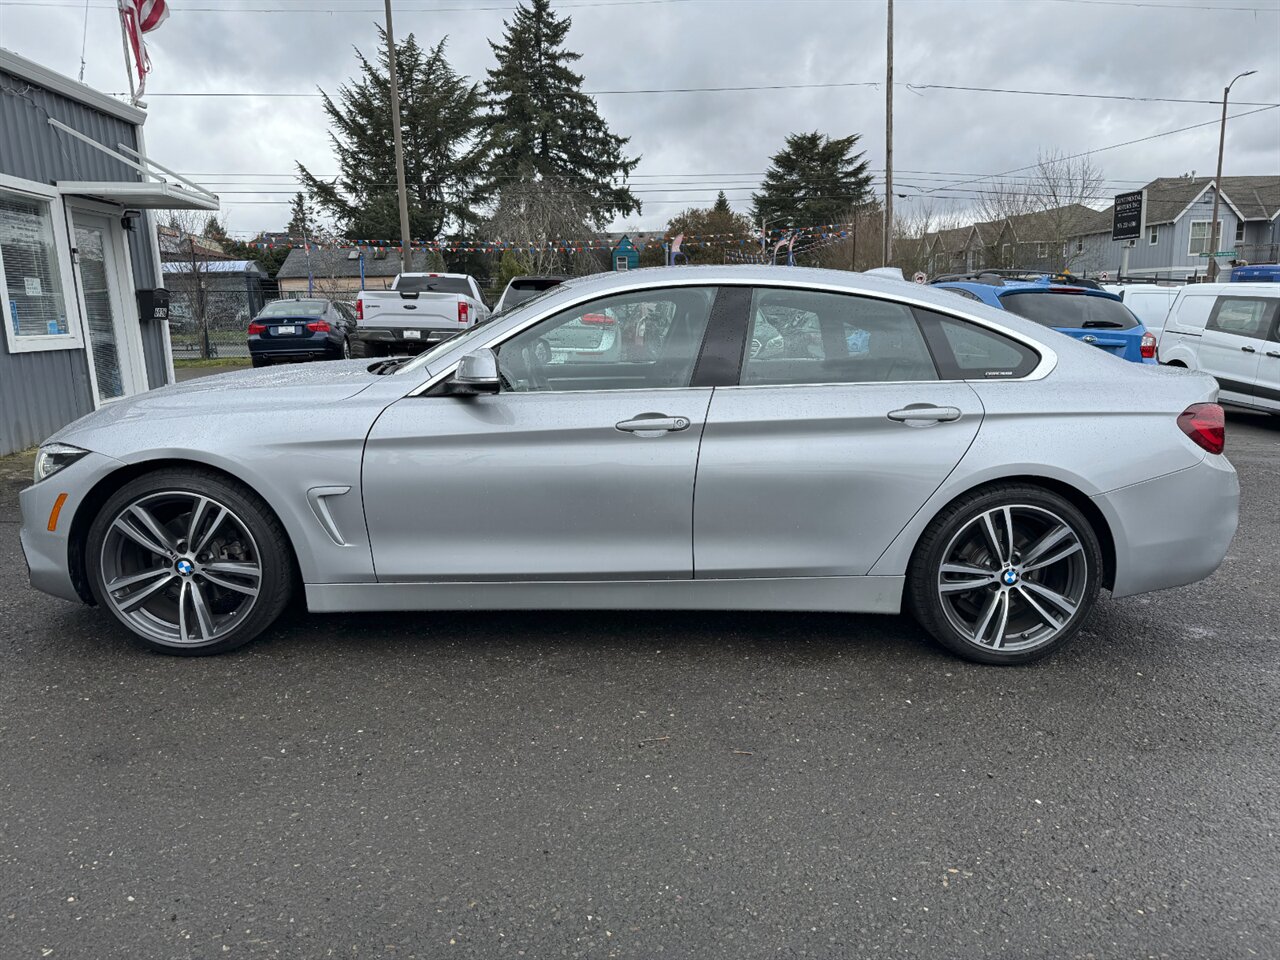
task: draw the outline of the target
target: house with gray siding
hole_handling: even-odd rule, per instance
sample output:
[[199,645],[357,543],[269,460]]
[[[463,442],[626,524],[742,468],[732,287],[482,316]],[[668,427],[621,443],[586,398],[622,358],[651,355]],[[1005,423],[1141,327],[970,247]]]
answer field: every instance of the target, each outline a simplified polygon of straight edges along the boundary
[[172,382],[173,372],[167,314],[163,295],[154,211],[165,209],[218,210],[218,198],[148,159],[142,132],[147,113],[0,47],[0,355],[0,455],[30,447],[69,422],[114,400]]
[[1132,241],[1111,241],[1111,209],[1104,210],[1096,231],[1080,239],[1085,249],[1080,266],[1092,276],[1104,272],[1115,278],[1121,274],[1125,248],[1128,244],[1127,277],[1175,280],[1181,282],[1206,279],[1210,252],[1228,252],[1219,259],[1222,280],[1228,279],[1232,265],[1280,262],[1280,175],[1266,176],[1223,177],[1219,212],[1219,251],[1209,250],[1210,229],[1215,188],[1213,178],[1174,177],[1157,179],[1146,185],[1142,237]]

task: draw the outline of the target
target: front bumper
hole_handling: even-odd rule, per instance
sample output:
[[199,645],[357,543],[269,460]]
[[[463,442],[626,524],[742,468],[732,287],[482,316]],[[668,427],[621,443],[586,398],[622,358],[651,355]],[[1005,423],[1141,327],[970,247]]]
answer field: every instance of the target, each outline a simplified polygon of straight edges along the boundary
[[1108,520],[1116,546],[1116,570],[1113,596],[1121,597],[1193,583],[1211,575],[1222,563],[1238,525],[1239,481],[1234,468],[1224,456],[1206,456],[1198,465],[1129,486],[1092,498]]
[[[101,480],[126,464],[113,458],[91,452],[55,475],[20,492],[19,499],[21,518],[20,540],[28,568],[31,585],[38,590],[65,599],[78,602],[83,601],[71,577],[70,552],[70,534],[74,519],[85,498]],[[48,530],[50,517],[58,498],[63,493],[67,494],[54,530]]]

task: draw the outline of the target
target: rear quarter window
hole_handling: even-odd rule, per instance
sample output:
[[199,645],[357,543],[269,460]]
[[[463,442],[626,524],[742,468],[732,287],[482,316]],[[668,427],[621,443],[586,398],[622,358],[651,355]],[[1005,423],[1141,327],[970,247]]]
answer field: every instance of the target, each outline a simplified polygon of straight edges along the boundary
[[942,379],[961,380],[994,380],[1015,379],[1028,376],[1039,362],[1039,354],[1029,347],[1011,338],[976,324],[917,308],[916,313]]

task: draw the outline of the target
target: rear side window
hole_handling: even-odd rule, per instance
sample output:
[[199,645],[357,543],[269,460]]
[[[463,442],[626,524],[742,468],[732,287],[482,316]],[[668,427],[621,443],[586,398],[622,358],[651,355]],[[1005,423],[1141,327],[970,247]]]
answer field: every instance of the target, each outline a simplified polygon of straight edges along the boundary
[[396,284],[396,291],[460,294],[467,296],[473,296],[471,285],[465,278],[449,277],[408,277],[402,276]]
[[744,385],[766,385],[888,382],[935,380],[939,378],[911,309],[901,304],[848,295],[804,290],[758,288],[753,291],[750,310],[750,324],[740,382]]
[[924,310],[916,310],[942,379],[1012,379],[1026,376],[1037,366],[1040,357],[1034,350],[1006,336],[977,325]]
[[1106,297],[1077,293],[1062,293],[1044,290],[1011,293],[1001,296],[1000,303],[1009,311],[1050,328],[1073,328],[1130,329],[1140,324],[1134,314],[1119,301]]
[[1271,325],[1270,321],[1275,306],[1280,300],[1265,298],[1219,297],[1216,301],[1205,329],[1256,339],[1264,339]]

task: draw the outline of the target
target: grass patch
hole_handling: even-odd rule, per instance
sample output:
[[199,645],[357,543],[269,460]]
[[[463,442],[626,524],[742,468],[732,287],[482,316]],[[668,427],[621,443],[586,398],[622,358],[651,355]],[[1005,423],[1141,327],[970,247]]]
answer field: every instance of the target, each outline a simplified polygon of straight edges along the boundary
[[192,368],[223,367],[246,367],[250,365],[250,357],[227,357],[225,358],[175,358],[173,362],[175,369]]

